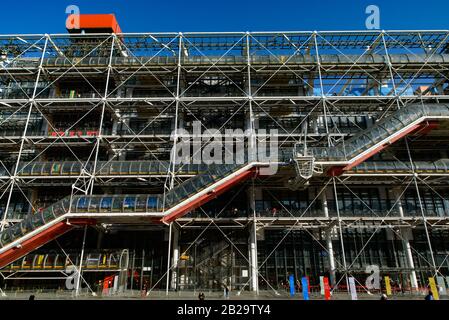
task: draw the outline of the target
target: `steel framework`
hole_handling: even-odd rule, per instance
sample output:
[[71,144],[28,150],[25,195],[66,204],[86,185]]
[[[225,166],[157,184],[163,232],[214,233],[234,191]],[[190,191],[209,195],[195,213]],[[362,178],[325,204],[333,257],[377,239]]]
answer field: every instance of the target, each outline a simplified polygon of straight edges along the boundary
[[[248,267],[249,275],[239,282],[238,290],[250,289],[257,292],[262,284],[268,289],[277,291],[280,277],[276,260],[276,280],[270,278],[271,258],[289,237],[301,233],[310,238],[327,257],[326,266],[314,275],[329,273],[335,291],[349,275],[357,275],[358,282],[363,287],[360,261],[380,233],[387,234],[387,242],[403,244],[404,262],[387,263],[382,272],[406,273],[409,287],[415,289],[426,284],[426,276],[448,276],[449,189],[446,182],[449,169],[447,115],[429,120],[418,130],[407,130],[397,139],[391,139],[400,131],[388,132],[380,147],[355,165],[338,172],[329,169],[339,163],[332,159],[319,159],[313,150],[338,148],[362,132],[373,132],[376,123],[388,121],[404,110],[413,114],[427,106],[430,111],[449,103],[449,30],[431,31],[272,32],[15,35],[0,36],[0,206],[3,210],[1,232],[9,237],[8,230],[27,228],[19,223],[25,215],[35,215],[50,207],[54,215],[60,199],[68,199],[62,222],[85,217],[98,231],[153,227],[168,210],[169,195],[190,180],[207,172],[210,167],[197,164],[176,165],[176,145],[184,139],[191,139],[183,130],[192,131],[193,121],[200,121],[206,135],[196,152],[202,152],[215,137],[210,129],[243,129],[250,133],[243,137],[249,163],[256,160],[255,145],[267,138],[259,129],[276,129],[280,156],[278,173],[270,176],[248,175],[242,186],[232,184],[226,189],[247,190],[247,211],[235,211],[233,199],[240,195],[214,195],[198,202],[198,206],[182,209],[185,216],[175,215],[157,228],[167,231],[167,268],[151,288],[160,288],[165,278],[165,289],[188,288],[188,275],[184,259],[208,229],[216,229]],[[305,158],[294,158],[297,147],[307,159],[305,179],[299,179],[294,163]],[[242,228],[248,234],[246,254],[229,234]],[[203,193],[207,196],[237,171],[233,169]],[[265,248],[266,236],[282,233],[275,246]],[[285,271],[297,274],[301,258],[295,256],[292,270],[285,262]],[[350,243],[351,234],[360,234],[362,244],[354,249]],[[156,210],[149,206],[151,195],[160,195]],[[264,243],[264,255],[258,254],[258,243]],[[181,248],[182,238],[194,237]],[[302,208],[299,204],[306,193],[308,199]],[[185,199],[189,202],[197,195],[190,193]],[[425,245],[414,239],[424,235]],[[281,195],[289,188],[293,190],[287,197]],[[82,253],[87,239],[85,226]],[[362,148],[373,147],[365,140]],[[295,193],[300,200],[290,200]],[[10,243],[2,238],[4,248]],[[225,204],[218,202],[224,196]]]

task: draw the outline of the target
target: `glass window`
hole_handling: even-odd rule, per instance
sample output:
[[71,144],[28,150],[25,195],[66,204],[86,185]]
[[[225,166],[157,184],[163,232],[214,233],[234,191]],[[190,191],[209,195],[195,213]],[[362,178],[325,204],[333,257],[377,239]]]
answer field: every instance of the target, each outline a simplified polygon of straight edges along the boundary
[[123,202],[123,198],[121,197],[114,197],[113,200],[113,212],[121,212],[122,210]]
[[109,171],[110,164],[108,164],[105,162],[100,162],[101,163],[98,163],[96,171],[97,170],[100,174],[107,175],[108,175]]
[[157,202],[157,197],[153,196],[149,196],[147,200],[147,206],[148,210],[155,209],[157,208],[158,200]]
[[71,175],[79,175],[81,172],[81,164],[78,162],[74,162],[71,169]]
[[0,240],[3,246],[4,246],[9,243],[12,242],[12,238],[11,231],[10,229],[5,229],[0,235]]
[[146,203],[147,197],[145,196],[139,196],[137,197],[136,206],[136,212],[145,212],[146,210]]
[[43,166],[42,163],[35,163],[33,166],[32,173],[30,174],[35,175],[41,175],[42,167]]
[[27,176],[31,175],[31,171],[33,166],[33,164],[28,164],[20,170],[19,174],[26,176]]
[[79,198],[76,208],[76,212],[86,212],[88,208],[89,200],[91,200],[87,197],[83,196]]
[[55,216],[60,216],[64,214],[65,214],[65,212],[63,206],[61,202],[58,202],[56,203],[52,206],[53,212]]
[[69,162],[66,162],[62,164],[62,169],[61,171],[62,175],[69,175],[71,171],[71,167],[73,163]]
[[101,200],[101,202],[100,206],[101,212],[110,212],[112,207],[112,197],[103,197]]
[[51,175],[59,175],[60,173],[61,167],[61,163],[53,163],[51,169]]
[[120,173],[125,175],[129,174],[130,167],[130,163],[128,162],[122,162]]
[[89,212],[98,212],[101,198],[99,197],[92,197],[89,206]]
[[119,174],[120,172],[120,170],[121,162],[111,162],[110,165],[110,170],[109,174]]
[[51,172],[52,164],[48,162],[43,164],[42,175],[46,175],[45,176],[50,174]]
[[124,211],[133,211],[135,210],[136,198],[135,196],[128,196],[124,199],[124,203],[123,205]]
[[159,167],[158,163],[154,162],[151,162],[149,166],[149,173],[151,174],[155,174],[159,173]]
[[133,174],[138,174],[140,171],[140,166],[141,162],[137,161],[133,162],[132,161],[130,168],[130,173]]
[[44,209],[43,213],[43,217],[45,221],[45,222],[49,223],[48,222],[52,221],[55,217],[53,213],[53,211],[51,207]]

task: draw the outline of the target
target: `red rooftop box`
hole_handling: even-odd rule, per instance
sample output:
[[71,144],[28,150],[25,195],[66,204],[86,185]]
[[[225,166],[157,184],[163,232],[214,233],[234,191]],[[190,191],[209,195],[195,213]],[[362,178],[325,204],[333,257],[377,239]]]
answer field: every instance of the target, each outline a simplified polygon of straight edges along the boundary
[[122,33],[121,29],[116,19],[114,14],[81,14],[79,15],[72,15],[68,17],[69,21],[75,21],[79,16],[79,28],[69,28],[67,29],[69,33],[80,33],[83,31],[86,33],[115,33],[117,34]]

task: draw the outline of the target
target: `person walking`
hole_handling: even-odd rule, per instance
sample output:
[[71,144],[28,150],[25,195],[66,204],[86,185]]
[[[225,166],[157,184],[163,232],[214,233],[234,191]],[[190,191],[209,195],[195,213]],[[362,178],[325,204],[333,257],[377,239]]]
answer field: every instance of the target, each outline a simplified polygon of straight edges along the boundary
[[229,289],[227,285],[226,284],[224,285],[225,299],[229,299]]
[[427,295],[426,295],[424,299],[427,300],[434,300],[433,294],[431,290],[429,290]]
[[146,297],[147,295],[148,289],[148,285],[146,280],[143,285],[142,292],[142,298]]

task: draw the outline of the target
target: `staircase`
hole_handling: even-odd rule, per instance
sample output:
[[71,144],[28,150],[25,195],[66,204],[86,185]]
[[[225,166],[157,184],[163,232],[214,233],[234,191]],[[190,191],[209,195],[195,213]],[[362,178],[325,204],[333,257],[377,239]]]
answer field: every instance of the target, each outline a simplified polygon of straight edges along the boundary
[[25,219],[0,233],[0,268],[1,268],[67,232],[77,226],[98,223],[98,221],[106,218],[111,224],[118,219],[128,218],[132,219],[145,217],[167,224],[179,218],[211,200],[237,184],[257,174],[257,168],[267,164],[255,162],[250,163],[223,165],[211,165],[207,171],[193,177],[162,195],[107,195],[79,196],[67,197],[46,208],[42,212],[28,215]]
[[414,104],[400,109],[390,116],[385,118],[369,128],[360,132],[349,139],[331,147],[312,147],[296,146],[297,152],[294,159],[301,162],[301,158],[313,157],[316,165],[321,165],[329,168],[328,175],[338,175],[353,168],[405,136],[411,134],[417,134],[422,135],[435,128],[438,121],[449,120],[449,104]]

